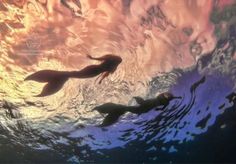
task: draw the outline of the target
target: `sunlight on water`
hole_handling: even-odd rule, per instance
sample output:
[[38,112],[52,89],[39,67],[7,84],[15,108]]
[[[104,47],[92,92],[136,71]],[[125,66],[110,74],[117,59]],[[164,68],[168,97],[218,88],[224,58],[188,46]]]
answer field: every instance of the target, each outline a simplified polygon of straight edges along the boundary
[[[55,159],[62,159],[68,162],[91,161],[90,155],[106,157],[106,150],[127,149],[138,143],[145,141],[144,151],[151,152],[165,151],[178,152],[176,145],[168,145],[171,141],[179,144],[189,141],[193,141],[196,136],[208,131],[209,127],[214,125],[218,116],[224,113],[226,109],[233,106],[225,97],[235,91],[235,41],[236,33],[235,24],[234,1],[192,0],[180,0],[177,4],[170,0],[67,0],[19,0],[17,1],[0,1],[0,96],[0,128],[1,132],[0,147],[7,147],[6,152],[11,152],[13,148],[7,144],[17,147],[22,154],[16,155],[18,159],[24,161],[24,155],[31,150],[43,150],[55,153]],[[34,96],[39,94],[44,84],[40,83],[24,81],[26,76],[36,71],[47,69],[66,71],[79,70],[88,65],[99,63],[87,58],[87,54],[97,57],[110,53],[121,57],[122,61],[117,70],[99,85],[95,78],[85,79],[70,79],[59,92],[51,96],[40,98]],[[104,128],[97,127],[104,119],[98,112],[90,110],[97,106],[109,102],[127,105],[136,105],[133,96],[139,96],[147,99],[152,98],[165,91],[170,91],[176,95],[185,97],[180,101],[174,101],[163,111],[151,111],[140,116],[128,113],[121,117],[117,124]],[[197,84],[204,76],[206,81]]]

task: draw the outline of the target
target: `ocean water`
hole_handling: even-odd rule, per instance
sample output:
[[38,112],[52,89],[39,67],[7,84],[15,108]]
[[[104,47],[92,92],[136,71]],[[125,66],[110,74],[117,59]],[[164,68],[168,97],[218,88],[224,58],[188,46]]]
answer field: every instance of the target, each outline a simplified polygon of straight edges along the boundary
[[[191,0],[182,1],[178,4],[168,1],[138,1],[133,0],[113,1],[49,1],[41,2],[33,1],[0,2],[1,51],[0,104],[0,163],[132,163],[235,163],[236,135],[236,95],[229,97],[236,92],[236,67],[235,54],[236,42],[235,1],[202,1],[202,3]],[[93,63],[85,57],[86,53],[94,54],[98,56],[110,52],[122,57],[123,61],[115,73],[104,80],[102,84],[97,84],[95,79],[75,79],[68,81],[61,91],[52,96],[41,98],[34,97],[41,89],[43,85],[32,82],[24,82],[24,78],[31,73],[42,69],[67,70],[76,70]],[[107,127],[99,127],[103,119],[102,115],[92,109],[97,106],[109,102],[127,105],[137,105],[132,97],[139,96],[148,99],[168,90],[176,96],[182,96],[182,100],[174,100],[162,111],[151,110],[146,113],[139,115],[127,113],[121,117],[117,123]],[[136,29],[136,34],[130,29]],[[29,23],[33,20],[35,24]]]

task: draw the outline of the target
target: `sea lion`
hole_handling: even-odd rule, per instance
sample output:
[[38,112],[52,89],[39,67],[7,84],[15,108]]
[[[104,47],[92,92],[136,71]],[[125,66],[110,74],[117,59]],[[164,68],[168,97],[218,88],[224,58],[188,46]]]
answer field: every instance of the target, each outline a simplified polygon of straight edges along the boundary
[[86,56],[90,59],[101,61],[102,63],[98,65],[91,65],[86,67],[79,71],[64,71],[46,70],[42,70],[32,74],[26,77],[25,80],[31,80],[39,82],[47,82],[47,83],[44,87],[41,93],[35,97],[40,97],[52,95],[61,89],[65,83],[69,78],[91,78],[101,74],[102,76],[99,82],[99,84],[101,83],[103,79],[109,75],[109,74],[114,73],[118,66],[122,61],[122,58],[118,56],[110,54],[100,57],[96,58],[89,55]]
[[[119,104],[109,103],[104,104],[96,107],[94,109],[92,109],[97,111],[103,115],[107,114],[104,119],[100,127],[110,126],[118,121],[120,116],[121,116],[127,112],[129,112],[140,115],[141,114],[146,113],[151,110],[155,108],[157,109],[155,110],[162,110],[166,108],[169,104],[171,100],[176,99],[181,99],[181,97],[176,97],[171,94],[172,93],[166,92],[165,93],[159,94],[156,98],[145,100],[140,97],[134,97],[134,98],[138,104],[138,106],[128,106]],[[163,107],[161,108],[156,108],[158,107]]]

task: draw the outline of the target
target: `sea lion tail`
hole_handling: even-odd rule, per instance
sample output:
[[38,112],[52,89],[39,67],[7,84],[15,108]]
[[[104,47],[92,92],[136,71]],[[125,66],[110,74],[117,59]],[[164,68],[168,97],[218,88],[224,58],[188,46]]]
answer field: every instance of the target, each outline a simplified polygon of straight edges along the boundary
[[26,77],[25,80],[31,80],[39,82],[47,82],[47,83],[44,87],[42,91],[39,95],[38,95],[34,97],[39,97],[48,96],[53,94],[60,90],[63,86],[66,81],[67,81],[69,77],[69,73],[65,72],[49,70],[43,70],[32,74]]
[[110,113],[106,115],[101,125],[98,126],[100,127],[104,127],[109,126],[115,123],[119,120],[120,116],[124,114],[126,112],[117,112],[115,113]]

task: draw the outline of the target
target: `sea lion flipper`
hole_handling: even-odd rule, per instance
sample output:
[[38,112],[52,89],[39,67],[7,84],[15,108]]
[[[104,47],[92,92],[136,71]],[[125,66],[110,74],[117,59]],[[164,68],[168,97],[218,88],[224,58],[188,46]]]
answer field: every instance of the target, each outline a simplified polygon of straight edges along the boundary
[[47,83],[44,87],[41,93],[40,94],[35,96],[36,97],[42,97],[51,95],[55,93],[61,89],[66,81],[67,81],[67,78],[60,78],[62,79],[57,79],[53,81]]
[[104,119],[101,125],[100,126],[100,127],[104,127],[109,126],[117,122],[119,118],[123,113],[109,113]]
[[139,97],[134,97],[135,101],[139,104],[140,104],[140,105],[144,103],[145,101],[143,98]]
[[32,80],[38,82],[48,83],[44,86],[42,92],[38,95],[34,97],[41,97],[51,95],[55,93],[61,89],[66,81],[67,81],[70,76],[69,72],[58,71],[50,70],[43,70],[36,72],[28,76],[24,79],[25,81]]
[[24,80],[27,81],[32,80],[38,82],[48,82],[52,81],[57,78],[60,77],[64,77],[65,75],[65,73],[63,72],[51,70],[40,70],[42,71],[38,71],[32,74],[27,76]]

